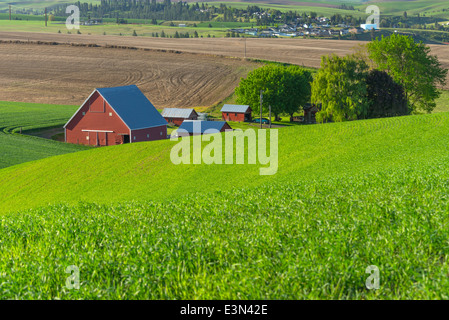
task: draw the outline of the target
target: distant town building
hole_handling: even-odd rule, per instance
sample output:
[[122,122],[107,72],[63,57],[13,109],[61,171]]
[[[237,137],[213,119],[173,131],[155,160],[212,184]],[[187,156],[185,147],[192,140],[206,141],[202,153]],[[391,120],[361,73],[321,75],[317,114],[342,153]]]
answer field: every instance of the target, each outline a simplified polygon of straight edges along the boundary
[[377,24],[361,24],[360,27],[365,30],[378,29]]
[[357,27],[358,28],[353,28],[349,29],[349,32],[355,34],[362,34],[364,31],[364,29]]

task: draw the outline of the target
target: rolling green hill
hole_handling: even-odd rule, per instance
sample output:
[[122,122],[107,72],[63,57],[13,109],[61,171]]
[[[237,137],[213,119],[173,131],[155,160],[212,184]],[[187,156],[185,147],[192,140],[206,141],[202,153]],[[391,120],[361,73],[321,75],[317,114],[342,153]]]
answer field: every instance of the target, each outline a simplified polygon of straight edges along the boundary
[[[445,0],[404,0],[402,1],[371,1],[368,3],[378,5],[381,11],[381,16],[382,14],[393,15],[402,15],[405,10],[410,15],[415,15],[419,14],[422,16],[445,17],[449,17],[449,3]],[[365,3],[357,7],[361,9],[369,4]]]
[[314,179],[324,176],[331,172],[332,176],[350,173],[368,172],[382,168],[403,167],[414,161],[433,159],[441,154],[435,152],[437,146],[446,149],[446,124],[449,120],[449,114],[442,113],[433,115],[412,116],[390,119],[372,120],[311,126],[303,126],[279,129],[279,170],[275,176],[259,176],[259,165],[173,165],[170,160],[170,150],[177,143],[170,141],[159,141],[133,144],[103,148],[48,158],[0,170],[0,179],[4,181],[0,187],[0,192],[6,199],[2,204],[1,212],[28,208],[60,202],[76,203],[80,200],[107,203],[134,199],[147,200],[172,198],[183,194],[221,190],[228,190],[235,187],[255,186],[267,181]]
[[[6,168],[0,170],[2,202],[0,225],[0,270],[0,298],[69,298],[250,299],[341,298],[345,299],[402,298],[448,298],[449,281],[448,274],[449,178],[449,112],[437,114],[286,128],[279,130],[279,172],[273,176],[258,176],[260,165],[172,165],[168,155],[175,142],[165,141],[147,142],[91,150],[58,156]],[[371,264],[380,268],[380,289],[372,292],[365,287],[366,269]],[[71,264],[80,268],[81,290],[69,290],[64,287],[68,275],[64,271]]]
[[6,167],[25,162],[62,154],[89,149],[84,146],[72,145],[36,137],[13,134],[20,131],[21,126],[24,132],[28,130],[51,127],[62,127],[77,109],[77,106],[52,105],[28,103],[8,102],[0,102],[0,168]]
[[[4,10],[6,12],[9,7],[10,3],[12,7],[12,10],[17,9],[21,10],[26,9],[43,11],[46,7],[50,8],[53,6],[61,4],[71,4],[77,1],[63,0],[26,0],[18,1],[0,0],[0,10]],[[95,3],[100,3],[100,0],[86,0],[80,2]]]

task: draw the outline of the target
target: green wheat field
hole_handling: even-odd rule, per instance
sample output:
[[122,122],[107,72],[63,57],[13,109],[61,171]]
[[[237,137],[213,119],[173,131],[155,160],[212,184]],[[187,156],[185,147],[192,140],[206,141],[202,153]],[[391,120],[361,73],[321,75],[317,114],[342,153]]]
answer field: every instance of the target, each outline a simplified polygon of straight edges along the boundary
[[[36,115],[50,106],[29,104],[12,114],[1,108],[3,132],[0,136],[3,168],[0,172],[2,203],[0,210],[0,299],[372,299],[447,299],[449,290],[449,193],[449,112],[440,112],[435,114],[306,126],[302,125],[279,128],[279,170],[275,176],[259,176],[260,165],[173,165],[169,159],[170,150],[177,142],[166,140],[83,150],[78,146],[68,146],[55,141],[46,141],[51,147],[41,148],[42,139],[14,134],[17,125],[32,117],[36,126],[63,124],[74,111],[72,106],[52,106],[54,118]],[[49,153],[34,156],[42,159],[23,163],[3,160],[16,151],[18,159],[24,154],[9,147],[7,139],[14,139]],[[367,290],[365,268],[374,264],[380,269],[380,290]],[[76,265],[80,271],[80,290],[66,289],[66,267]]]

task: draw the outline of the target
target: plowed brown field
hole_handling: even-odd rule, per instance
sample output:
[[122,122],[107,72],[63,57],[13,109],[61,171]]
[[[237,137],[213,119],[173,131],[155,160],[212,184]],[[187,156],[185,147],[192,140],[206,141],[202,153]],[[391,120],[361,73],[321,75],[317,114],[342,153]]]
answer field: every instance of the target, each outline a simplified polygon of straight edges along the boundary
[[229,96],[237,85],[241,77],[245,76],[247,72],[257,67],[258,63],[229,58],[197,55],[186,53],[181,54],[96,47],[75,47],[63,45],[9,44],[1,43],[0,48],[0,101],[16,101],[61,104],[81,104],[94,88],[136,84],[157,108],[168,107],[187,107],[210,106]]
[[[231,59],[223,57],[243,58],[245,54],[245,40],[236,38],[214,38],[180,39],[63,34],[6,32],[0,32],[0,40],[36,41],[51,42],[62,44],[95,44],[101,46],[118,46],[144,49],[150,51],[107,48],[96,48],[55,45],[33,45],[0,43],[0,100],[33,101],[55,103],[81,103],[83,98],[95,87],[118,85],[133,83],[138,85],[156,106],[161,107],[169,106],[178,107],[207,106],[215,103],[232,93],[240,78],[258,65],[241,59]],[[340,55],[347,55],[366,42],[351,41],[300,39],[246,39],[246,57],[251,58],[284,62],[313,67],[319,67],[321,56],[333,53]],[[437,55],[444,66],[449,69],[449,46],[430,45],[433,54]]]

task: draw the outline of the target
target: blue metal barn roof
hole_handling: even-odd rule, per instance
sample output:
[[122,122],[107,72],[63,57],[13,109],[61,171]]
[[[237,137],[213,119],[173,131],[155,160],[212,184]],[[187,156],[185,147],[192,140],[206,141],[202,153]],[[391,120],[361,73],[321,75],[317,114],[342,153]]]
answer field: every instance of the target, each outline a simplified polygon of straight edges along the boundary
[[187,131],[189,133],[199,134],[199,133],[203,134],[206,130],[210,129],[214,129],[220,131],[226,123],[226,121],[213,121],[193,120],[185,120],[180,126],[178,130],[183,129]]
[[195,109],[191,109],[171,108],[164,108],[162,112],[162,116],[165,118],[189,118],[192,113],[194,110]]
[[98,88],[96,89],[110,105],[131,130],[146,128],[164,125],[167,125],[167,122],[136,85],[131,85],[127,86],[106,88]]
[[236,105],[226,104],[222,106],[221,112],[241,113],[245,113],[248,111],[249,105]]

